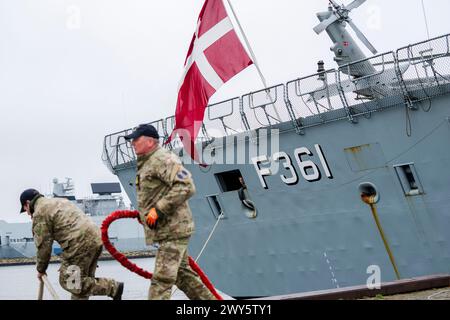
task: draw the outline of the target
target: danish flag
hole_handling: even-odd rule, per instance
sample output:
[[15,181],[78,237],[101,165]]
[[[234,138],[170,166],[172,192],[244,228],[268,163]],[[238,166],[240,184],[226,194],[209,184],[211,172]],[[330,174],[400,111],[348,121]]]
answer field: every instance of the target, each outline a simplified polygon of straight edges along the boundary
[[185,62],[185,69],[179,85],[177,105],[175,115],[175,126],[168,142],[178,133],[185,149],[189,151],[193,160],[198,160],[194,147],[194,143],[203,122],[204,114],[210,98],[222,85],[247,67],[254,63],[246,52],[233,27],[222,0],[206,0],[198,18],[197,27],[190,45]]

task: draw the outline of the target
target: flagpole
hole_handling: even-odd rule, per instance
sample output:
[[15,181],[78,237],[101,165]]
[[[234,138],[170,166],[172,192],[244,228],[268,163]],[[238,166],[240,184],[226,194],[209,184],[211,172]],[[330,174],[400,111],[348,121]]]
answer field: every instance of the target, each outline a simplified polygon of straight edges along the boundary
[[[231,0],[227,0],[228,4],[237,23],[240,31],[243,37],[252,59],[256,68],[258,72],[265,89],[268,87],[264,76],[262,73],[258,63],[256,59],[256,57],[248,40],[245,33],[244,32],[239,20],[230,1]],[[269,90],[267,93],[270,99],[271,103],[274,107],[274,110],[279,121],[281,122],[281,118],[277,110],[272,97]]]

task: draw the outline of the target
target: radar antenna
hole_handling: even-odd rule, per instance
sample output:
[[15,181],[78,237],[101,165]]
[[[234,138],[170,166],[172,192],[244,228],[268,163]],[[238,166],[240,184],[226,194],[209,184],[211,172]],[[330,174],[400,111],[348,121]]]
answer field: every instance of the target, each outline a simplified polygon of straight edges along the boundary
[[348,23],[355,32],[357,36],[364,44],[375,56],[378,52],[375,48],[355,24],[349,16],[349,14],[352,10],[358,8],[368,0],[356,0],[346,6],[342,5],[338,5],[334,0],[330,0],[330,8],[332,13],[329,17],[325,19],[318,25],[314,27],[314,31],[319,34],[325,30],[331,25],[337,22],[341,24]]
[[325,30],[333,42],[333,46],[329,49],[334,52],[335,56],[334,60],[338,63],[339,67],[345,66],[357,61],[366,60],[362,62],[347,68],[343,68],[342,72],[355,78],[359,78],[368,75],[372,74],[376,71],[373,66],[367,59],[367,57],[346,29],[347,24],[351,26],[355,31],[357,35],[367,47],[371,50],[374,55],[378,52],[352,21],[349,16],[350,11],[361,6],[367,0],[356,0],[346,6],[337,4],[335,0],[331,0],[329,4],[328,11],[317,13],[317,17],[322,22],[314,28],[315,32],[319,34]]

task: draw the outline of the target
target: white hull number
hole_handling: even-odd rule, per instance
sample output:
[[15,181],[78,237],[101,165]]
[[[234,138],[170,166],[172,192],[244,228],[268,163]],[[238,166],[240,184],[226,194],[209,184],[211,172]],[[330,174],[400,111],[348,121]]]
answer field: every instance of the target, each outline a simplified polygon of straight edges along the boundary
[[[290,175],[281,174],[280,177],[283,182],[288,185],[296,185],[299,181],[299,176],[290,156],[284,152],[277,152],[269,159],[267,155],[264,155],[252,158],[253,164],[260,180],[261,184],[264,189],[269,189],[265,180],[265,176],[273,176],[277,170],[273,170],[274,165],[282,163],[284,168],[289,171]],[[307,160],[306,156],[313,157],[313,153],[306,147],[302,147],[294,150],[294,156],[298,166],[301,175],[307,182],[313,182],[321,180],[322,174],[318,166],[311,160]],[[315,150],[324,173],[329,179],[334,179],[330,169],[320,144],[315,144]],[[267,166],[262,168],[261,165]]]

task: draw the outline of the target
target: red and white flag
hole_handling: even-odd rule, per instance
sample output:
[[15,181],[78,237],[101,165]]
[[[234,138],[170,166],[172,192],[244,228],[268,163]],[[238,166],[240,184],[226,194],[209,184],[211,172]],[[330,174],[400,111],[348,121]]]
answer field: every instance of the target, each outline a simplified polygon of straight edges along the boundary
[[169,141],[178,133],[182,141],[185,149],[189,152],[194,160],[199,161],[194,147],[194,143],[203,122],[204,114],[210,98],[222,85],[247,67],[254,63],[246,52],[235,31],[225,8],[222,0],[206,0],[200,13],[197,24],[197,28],[190,45],[185,62],[185,69],[179,86],[178,97],[175,115],[175,126]]

